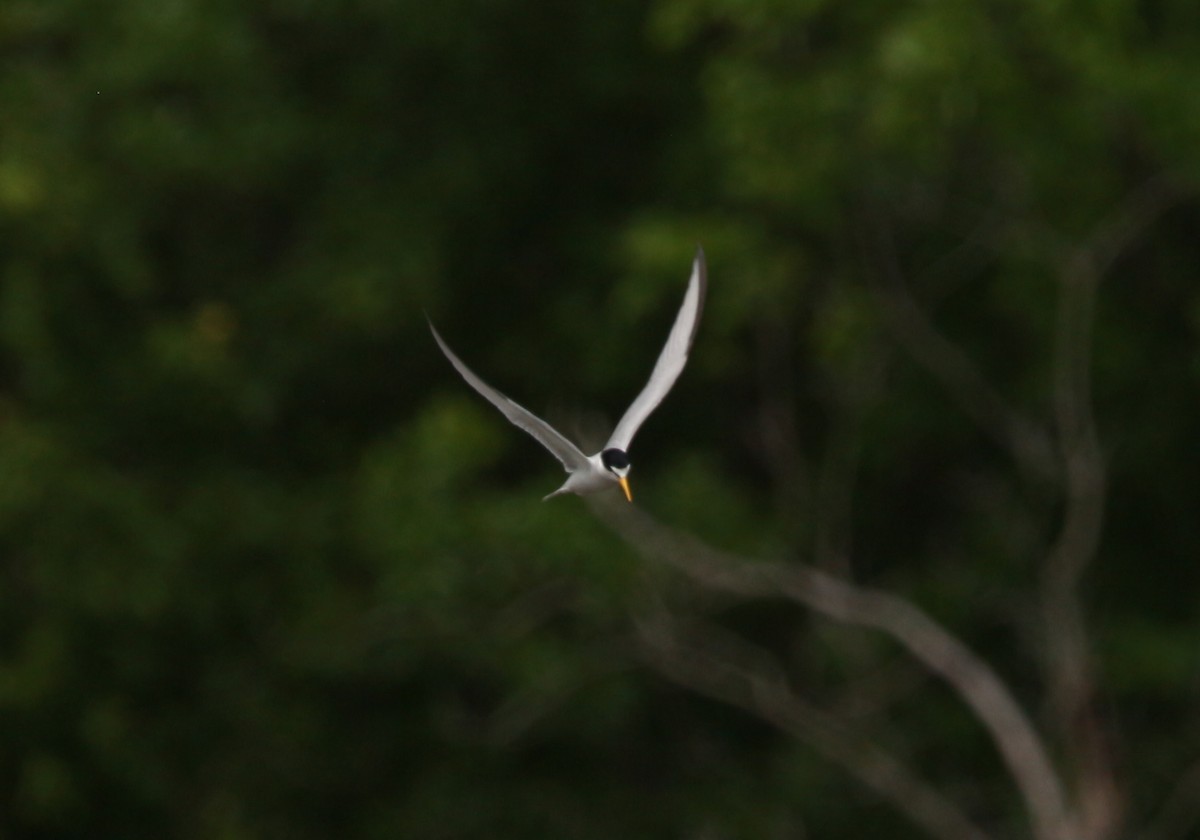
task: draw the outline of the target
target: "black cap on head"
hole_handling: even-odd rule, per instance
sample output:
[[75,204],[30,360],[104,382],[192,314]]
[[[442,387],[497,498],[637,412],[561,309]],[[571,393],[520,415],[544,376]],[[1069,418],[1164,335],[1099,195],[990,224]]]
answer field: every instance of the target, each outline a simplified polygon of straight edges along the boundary
[[623,450],[611,448],[604,450],[601,454],[601,460],[604,466],[609,470],[618,469],[627,469],[631,466],[628,456]]

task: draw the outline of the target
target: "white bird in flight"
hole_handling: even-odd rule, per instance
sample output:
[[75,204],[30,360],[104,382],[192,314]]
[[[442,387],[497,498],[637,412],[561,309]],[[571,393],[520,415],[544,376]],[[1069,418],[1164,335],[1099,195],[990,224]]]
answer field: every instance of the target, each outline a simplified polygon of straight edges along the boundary
[[628,477],[631,466],[627,451],[638,429],[667,394],[684,368],[698,325],[707,287],[706,266],[703,250],[698,247],[684,299],[668,337],[648,381],[621,419],[602,450],[589,457],[553,427],[484,382],[467,367],[446,344],[430,322],[431,331],[440,348],[467,383],[503,413],[511,422],[531,435],[561,462],[568,474],[566,482],[543,500],[567,493],[590,494],[619,484],[629,502],[633,502]]

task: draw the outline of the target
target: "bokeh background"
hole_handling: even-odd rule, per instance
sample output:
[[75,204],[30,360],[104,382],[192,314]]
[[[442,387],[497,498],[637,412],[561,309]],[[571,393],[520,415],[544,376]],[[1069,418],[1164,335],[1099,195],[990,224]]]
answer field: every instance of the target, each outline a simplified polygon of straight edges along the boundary
[[[413,0],[5,0],[0,10],[0,817],[4,837],[435,838],[1190,837],[1200,828],[1200,446],[1200,285],[1200,7],[1190,1],[896,0]],[[481,375],[535,411],[587,432],[614,420],[646,378],[678,305],[697,243],[708,253],[711,292],[690,367],[633,446],[636,512],[540,498],[563,480],[557,463],[468,389],[435,348],[422,311]],[[1017,704],[1052,765],[1059,790],[1023,790],[977,710],[893,633],[772,591],[728,592],[687,565],[711,549],[719,563],[814,571],[906,604],[974,652]],[[1058,795],[1066,822],[1038,822],[1036,800]],[[676,542],[644,545],[645,529],[670,526]]]

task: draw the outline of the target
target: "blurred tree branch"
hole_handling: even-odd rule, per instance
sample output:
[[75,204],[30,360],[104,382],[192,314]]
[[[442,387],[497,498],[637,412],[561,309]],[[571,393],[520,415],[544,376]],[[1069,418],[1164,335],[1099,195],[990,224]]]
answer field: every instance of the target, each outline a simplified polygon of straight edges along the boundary
[[881,223],[875,237],[877,261],[886,281],[875,286],[880,312],[898,343],[941,384],[960,409],[1005,451],[1025,474],[1044,480],[1052,479],[1056,474],[1054,445],[1048,431],[1040,424],[1018,411],[994,388],[965,351],[939,332],[906,286],[890,228]]
[[1063,478],[1065,509],[1060,530],[1049,553],[1042,575],[1042,599],[1047,654],[1046,663],[1051,706],[1058,718],[1057,729],[1077,777],[1077,793],[1085,837],[1102,838],[1113,836],[1122,817],[1123,794],[1115,779],[1107,737],[1095,711],[1096,676],[1079,586],[1086,569],[1094,562],[1100,545],[1106,495],[1106,466],[1093,409],[1091,387],[1093,360],[1092,350],[1098,286],[1118,258],[1138,241],[1139,236],[1177,200],[1180,194],[1160,177],[1147,181],[1079,247],[1067,251],[1060,272],[1060,293],[1054,359],[1054,423]]
[[1043,259],[1058,267],[1059,297],[1053,359],[1053,416],[1049,428],[1012,408],[960,347],[940,333],[907,288],[889,224],[879,224],[874,249],[886,282],[877,286],[881,311],[899,344],[938,381],[966,415],[1007,451],[1024,473],[1062,488],[1064,514],[1041,574],[1040,592],[1045,673],[1057,734],[1071,771],[1083,838],[1110,838],[1121,821],[1124,800],[1114,773],[1106,734],[1094,709],[1096,685],[1079,584],[1099,548],[1106,494],[1105,461],[1091,404],[1092,347],[1098,284],[1117,260],[1137,243],[1144,232],[1183,195],[1164,177],[1148,179],[1080,245],[1070,248],[1044,228],[1028,239],[1047,252]]
[[892,594],[857,586],[802,563],[757,562],[720,551],[691,536],[666,527],[639,509],[617,506],[612,499],[592,500],[592,509],[615,532],[648,560],[666,565],[708,588],[753,597],[789,599],[839,622],[875,629],[893,638],[927,669],[941,677],[972,710],[989,733],[1024,801],[1037,838],[1049,840],[1078,837],[1060,780],[1052,765],[1045,745],[1005,684],[993,670],[960,641],[912,603]]
[[983,840],[988,836],[956,806],[891,753],[856,732],[836,715],[812,706],[790,689],[782,669],[763,651],[710,624],[695,621],[683,622],[666,609],[642,616],[636,627],[645,660],[660,673],[692,690],[740,708],[788,732],[846,770],[932,836],[949,840]]
[[1200,821],[1200,761],[1196,761],[1186,770],[1167,795],[1157,814],[1148,827],[1139,835],[1141,840],[1176,840],[1194,835],[1197,825]]

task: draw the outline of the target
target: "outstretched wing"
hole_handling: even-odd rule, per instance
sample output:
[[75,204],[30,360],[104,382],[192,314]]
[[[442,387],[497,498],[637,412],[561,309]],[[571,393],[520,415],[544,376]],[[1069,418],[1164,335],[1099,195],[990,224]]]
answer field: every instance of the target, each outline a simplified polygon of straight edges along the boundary
[[547,423],[487,384],[471,371],[454,353],[443,340],[430,320],[429,325],[434,337],[442,351],[467,383],[497,408],[514,424],[528,433],[559,459],[568,473],[587,467],[588,459],[578,448]]
[[654,409],[658,406],[669,391],[684,368],[698,325],[706,293],[707,279],[705,254],[698,246],[687,291],[673,326],[647,383],[617,425],[606,447],[627,450],[636,432]]

